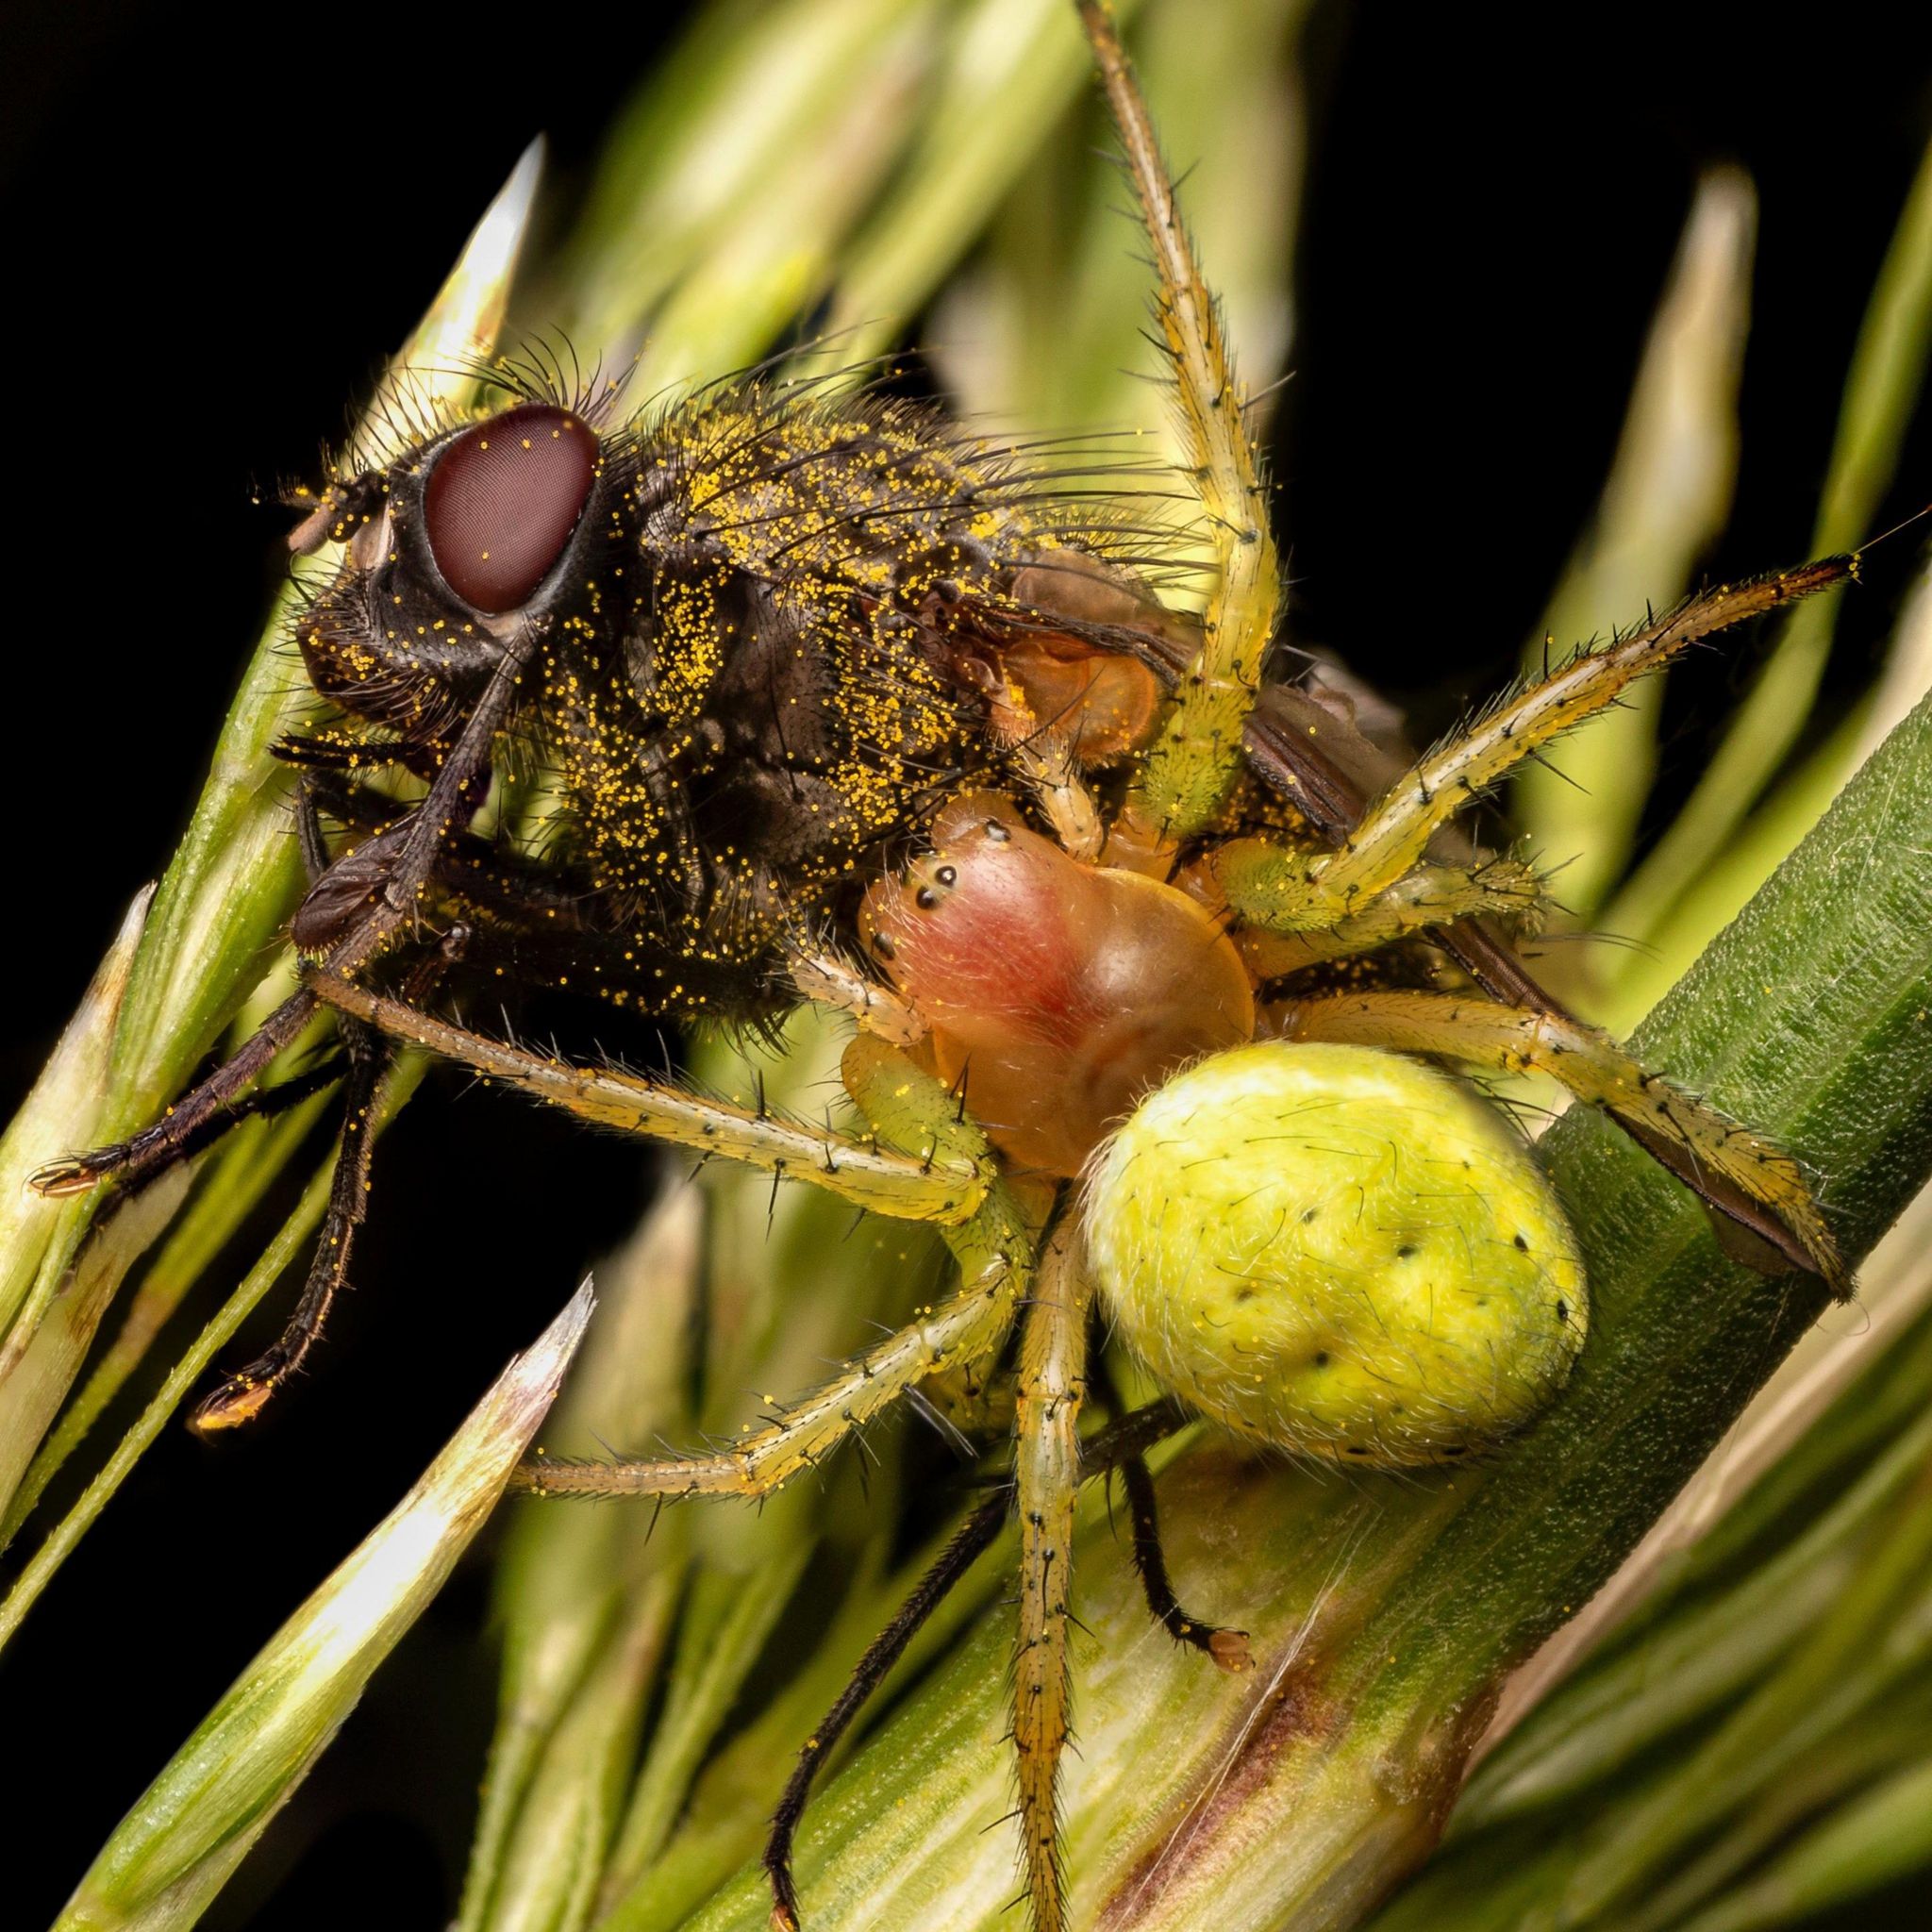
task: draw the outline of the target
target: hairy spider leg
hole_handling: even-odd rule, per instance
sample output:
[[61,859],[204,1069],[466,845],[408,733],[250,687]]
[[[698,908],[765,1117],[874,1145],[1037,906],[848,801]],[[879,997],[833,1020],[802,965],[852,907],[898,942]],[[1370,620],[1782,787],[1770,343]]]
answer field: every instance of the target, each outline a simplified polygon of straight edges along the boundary
[[1503,1071],[1546,1073],[1577,1097],[1606,1109],[1650,1149],[1662,1141],[1684,1150],[1700,1170],[1706,1193],[1747,1227],[1773,1241],[1792,1264],[1818,1274],[1840,1301],[1853,1292],[1849,1274],[1800,1166],[1790,1155],[1641,1062],[1605,1035],[1573,1019],[1453,994],[1391,991],[1333,996],[1298,1003],[1289,1020],[1288,1038],[1349,1042],[1457,1059]]
[[[1159,839],[1185,838],[1210,824],[1237,776],[1248,718],[1275,620],[1280,579],[1258,464],[1250,446],[1217,308],[1195,262],[1152,125],[1106,5],[1081,0],[1080,11],[1124,150],[1159,276],[1155,314],[1174,372],[1186,460],[1203,509],[1216,569],[1198,653],[1181,675],[1160,732],[1136,774],[1123,820]],[[1066,1922],[1058,1829],[1058,1764],[1069,1728],[1068,1597],[1074,1501],[1079,1479],[1078,1415],[1085,1392],[1091,1284],[1071,1220],[1049,1241],[1037,1294],[1023,1324],[1016,1424],[1016,1478],[1021,1531],[1020,1628],[1013,1680],[1013,1723],[1026,1888],[1036,1932],[1062,1932]],[[1084,848],[1076,800],[1061,799],[1054,822]],[[1036,791],[1055,793],[1049,766],[1032,776]]]
[[987,1213],[950,1237],[966,1276],[961,1290],[859,1355],[826,1384],[781,1405],[778,1419],[735,1439],[728,1448],[665,1457],[567,1462],[539,1455],[517,1470],[511,1487],[543,1496],[657,1495],[674,1499],[701,1495],[767,1496],[826,1456],[924,1380],[958,1360],[985,1361],[997,1352],[1010,1327],[1028,1275],[1023,1230],[1013,1224],[1007,1242],[991,1247],[983,1239],[998,1217],[993,1196]]
[[[571,1062],[470,1030],[388,995],[310,967],[304,979],[327,1005],[389,1035],[592,1122],[810,1183],[857,1206],[889,1216],[957,1228],[974,1220],[994,1190],[992,1159],[949,1094],[932,1119],[922,1118],[917,1152],[901,1151],[879,1135],[859,1139],[764,1109],[738,1105],[622,1070]],[[944,1091],[903,1059],[910,1097],[914,1075],[939,1095]]]
[[[1362,779],[1379,757],[1350,724],[1288,687],[1271,689],[1247,723],[1246,744],[1251,768],[1303,808],[1337,849],[1286,860],[1237,850],[1229,871],[1234,891],[1268,934],[1320,949],[1341,935],[1399,922],[1449,888],[1421,935],[1448,952],[1493,1000],[1546,1018],[1557,1036],[1590,1035],[1539,983],[1494,927],[1491,909],[1454,905],[1458,880],[1426,876],[1441,870],[1424,858],[1455,813],[1520,760],[1617,697],[1629,683],[1695,641],[1857,576],[1857,555],[1824,558],[1794,569],[1701,592],[1602,650],[1584,651],[1545,677],[1526,682],[1424,758],[1364,808]],[[1709,1163],[1707,1147],[1741,1130],[1681,1093],[1661,1120],[1640,1108],[1612,1108],[1611,1118],[1668,1171],[1754,1240],[1733,1244],[1740,1257],[1761,1269],[1777,1258],[1819,1272],[1841,1293],[1845,1274],[1807,1189],[1795,1195],[1775,1162],[1751,1162],[1741,1174]],[[1280,954],[1287,966],[1297,962],[1291,945]]]
[[1504,858],[1470,867],[1423,862],[1329,926],[1310,930],[1298,923],[1307,871],[1307,854],[1262,838],[1234,840],[1210,855],[1208,870],[1230,908],[1247,930],[1237,938],[1244,958],[1260,977],[1282,976],[1321,961],[1363,954],[1427,932],[1429,928],[1481,918],[1501,920],[1519,934],[1540,931],[1548,906],[1541,877],[1532,865]]
[[[1272,788],[1292,801],[1333,845],[1340,846],[1361,815],[1369,790],[1363,778],[1389,761],[1347,721],[1291,686],[1266,688],[1246,727],[1245,741],[1250,767]],[[1769,1273],[1813,1265],[1796,1231],[1786,1226],[1758,1204],[1707,1171],[1693,1149],[1618,1113],[1611,1119],[1668,1172],[1691,1190],[1719,1219],[1718,1234],[1746,1264]],[[1426,927],[1422,936],[1457,962],[1490,999],[1568,1025],[1580,1024],[1542,987],[1489,919],[1479,916]],[[1742,1231],[1742,1241],[1730,1239],[1724,1222]]]
[[1402,778],[1373,801],[1333,852],[1306,857],[1298,893],[1285,876],[1273,882],[1266,923],[1275,931],[1325,930],[1359,915],[1424,859],[1431,841],[1457,813],[1517,765],[1577,724],[1612,704],[1631,683],[1699,640],[1849,580],[1857,572],[1857,557],[1836,556],[1692,595],[1673,611],[1598,650],[1583,650],[1547,675],[1519,686],[1421,758]]
[[[1292,803],[1329,845],[1339,847],[1361,817],[1370,798],[1380,795],[1402,774],[1404,762],[1370,741],[1352,720],[1292,685],[1272,684],[1263,688],[1243,731],[1248,768],[1271,789]],[[1492,999],[1555,1013],[1565,1010],[1536,980],[1508,941],[1489,919],[1478,915],[1427,927],[1423,936],[1450,955]]]
[[[1004,1343],[1033,1274],[1033,1239],[1024,1218],[994,1169],[984,1137],[940,1083],[883,1041],[860,1037],[848,1045],[843,1071],[848,1089],[886,1147],[871,1150],[904,1163],[899,1174],[912,1182],[893,1205],[870,1185],[861,1204],[884,1213],[935,1222],[928,1182],[937,1173],[977,1175],[979,1190],[963,1220],[956,1210],[941,1229],[959,1266],[962,1286],[955,1294],[869,1349],[824,1386],[786,1405],[779,1418],[715,1453],[646,1460],[565,1464],[534,1460],[520,1473],[520,1485],[543,1494],[764,1495],[817,1462],[921,1382],[950,1368],[988,1363]],[[805,1179],[852,1199],[842,1181],[850,1167],[799,1167],[741,1151],[734,1157]],[[820,1130],[821,1143],[868,1151]]]
[[942,1086],[883,1041],[860,1037],[846,1051],[846,1083],[875,1131],[870,1141],[693,1093],[626,1073],[567,1063],[468,1031],[408,1003],[315,974],[318,995],[354,1019],[586,1119],[806,1181],[872,1212],[939,1225],[958,1262],[963,1285],[955,1294],[862,1354],[843,1373],[787,1406],[779,1419],[737,1440],[724,1451],[665,1458],[574,1463],[540,1458],[519,1474],[519,1487],[546,1495],[765,1495],[824,1457],[920,1382],[958,1364],[980,1362],[996,1353],[1010,1327],[1031,1274],[1031,1238],[1024,1214],[1000,1180],[983,1137]]
[[1182,675],[1158,740],[1146,754],[1129,799],[1128,814],[1161,836],[1183,839],[1211,823],[1240,770],[1243,726],[1255,700],[1280,599],[1279,563],[1268,515],[1265,480],[1248,437],[1219,308],[1199,271],[1153,125],[1108,7],[1099,0],[1080,0],[1080,10],[1141,208],[1158,280],[1154,314],[1173,372],[1185,464],[1200,501],[1215,571],[1198,655]]
[[[878,1689],[916,1635],[1001,1531],[1012,1507],[1012,1485],[1008,1482],[974,1510],[952,1536],[886,1627],[867,1648],[841,1692],[803,1746],[774,1814],[761,1860],[774,1892],[774,1932],[798,1932],[800,1905],[791,1861],[793,1844],[814,1780],[871,1695]],[[1082,1445],[1081,1481],[1133,1468],[1146,1472],[1143,1451],[1188,1424],[1190,1418],[1174,1402],[1162,1400],[1121,1415]]]
[[1063,1932],[1066,1921],[1058,1825],[1058,1770],[1070,1725],[1071,1685],[1067,1647],[1074,1501],[1081,1474],[1077,1425],[1087,1389],[1088,1317],[1093,1291],[1080,1240],[1078,1216],[1069,1214],[1055,1227],[1042,1255],[1036,1291],[1024,1318],[1019,1365],[1015,1471],[1020,1533],[1019,1629],[1012,1678],[1013,1721],[1024,1870],[1035,1932]]

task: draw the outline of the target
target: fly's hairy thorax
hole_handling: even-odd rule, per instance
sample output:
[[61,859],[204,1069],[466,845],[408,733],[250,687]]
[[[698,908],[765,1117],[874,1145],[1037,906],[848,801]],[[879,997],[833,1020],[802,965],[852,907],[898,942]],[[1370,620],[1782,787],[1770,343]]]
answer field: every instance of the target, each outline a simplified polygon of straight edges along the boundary
[[535,733],[563,799],[555,854],[617,918],[645,929],[694,964],[727,968],[763,960],[781,930],[824,923],[854,904],[882,849],[922,832],[942,797],[1000,757],[986,734],[983,680],[973,677],[974,634],[1008,598],[1012,574],[1054,540],[999,468],[923,412],[889,408],[791,410],[730,403],[669,418],[639,444],[627,482],[607,509],[613,540],[583,609],[559,623],[536,666]]

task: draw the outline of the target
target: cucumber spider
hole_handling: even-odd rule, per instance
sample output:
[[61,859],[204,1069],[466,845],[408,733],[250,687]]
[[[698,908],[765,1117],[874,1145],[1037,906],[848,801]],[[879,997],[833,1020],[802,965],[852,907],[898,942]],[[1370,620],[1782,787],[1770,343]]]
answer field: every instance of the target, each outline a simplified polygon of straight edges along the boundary
[[[203,1429],[243,1422],[301,1365],[344,1277],[369,1180],[368,1120],[400,1043],[415,1045],[584,1117],[816,1185],[864,1209],[941,1227],[960,1269],[958,1291],[720,1453],[529,1468],[524,1487],[545,1495],[764,1496],[924,1383],[947,1373],[986,1389],[1017,1330],[1012,1488],[974,1511],[806,1750],[767,1851],[778,1924],[798,1922],[789,1844],[813,1768],[936,1599],[1015,1512],[1021,1561],[1014,1724],[1027,1895],[1040,1932],[1064,1924],[1056,1785],[1068,1723],[1068,1550],[1082,1476],[1122,1469],[1149,1599],[1169,1629],[1231,1669],[1246,1660],[1240,1635],[1189,1616],[1167,1586],[1141,1451],[1174,1406],[1082,1440],[1096,1307],[1191,1412],[1267,1446],[1386,1469],[1454,1460],[1529,1422],[1560,1384],[1587,1332],[1587,1292],[1563,1215],[1496,1114],[1424,1060],[1543,1073],[1610,1115],[1710,1205],[1766,1266],[1807,1268],[1845,1293],[1844,1269],[1797,1164],[1557,1008],[1511,952],[1544,904],[1532,868],[1471,857],[1455,815],[1514,766],[1691,642],[1847,577],[1848,558],[1715,590],[1508,694],[1411,766],[1378,752],[1333,692],[1263,678],[1281,591],[1263,488],[1218,319],[1110,19],[1081,5],[1146,224],[1191,483],[1215,568],[1200,620],[1166,608],[1156,591],[1170,538],[1004,446],[861,391],[784,395],[747,382],[614,423],[607,405],[506,375],[507,402],[482,420],[439,425],[308,502],[295,547],[343,546],[340,575],[296,626],[309,678],[345,722],[283,750],[304,771],[302,834],[313,882],[293,924],[303,984],[233,1057],[143,1134],[42,1172],[47,1191],[143,1179],[196,1143],[325,1007],[337,1014],[348,1067],[329,1218],[292,1322],[276,1344],[202,1404]],[[847,1135],[479,1036],[430,1009],[438,985],[477,970],[583,988],[615,1008],[752,1024],[804,998],[840,1008],[856,1024],[843,1075],[864,1128]],[[525,748],[556,774],[558,836],[539,861],[477,824],[494,777]],[[406,808],[358,775],[386,764],[423,788]]]

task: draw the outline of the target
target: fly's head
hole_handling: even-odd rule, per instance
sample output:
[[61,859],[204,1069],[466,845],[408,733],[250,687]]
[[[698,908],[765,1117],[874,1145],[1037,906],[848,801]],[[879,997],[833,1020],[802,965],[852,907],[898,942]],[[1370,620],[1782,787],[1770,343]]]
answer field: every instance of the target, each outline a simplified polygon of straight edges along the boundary
[[365,720],[399,731],[412,745],[435,741],[498,659],[505,641],[523,628],[594,634],[608,624],[599,579],[608,578],[625,529],[619,501],[627,486],[604,435],[577,409],[549,401],[522,401],[480,421],[451,426],[325,491],[293,533],[291,549],[308,554],[333,541],[344,545],[341,569],[297,625],[297,640],[317,690]]

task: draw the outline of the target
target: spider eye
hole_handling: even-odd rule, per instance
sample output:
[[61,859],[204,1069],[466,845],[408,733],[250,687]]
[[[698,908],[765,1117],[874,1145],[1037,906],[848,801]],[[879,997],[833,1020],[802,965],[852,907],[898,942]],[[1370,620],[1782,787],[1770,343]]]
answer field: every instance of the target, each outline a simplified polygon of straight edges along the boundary
[[434,560],[450,589],[480,613],[495,616],[525,603],[560,558],[590,494],[599,458],[599,439],[586,424],[565,409],[546,405],[524,405],[498,415],[461,435],[441,454],[425,495],[425,529]]

